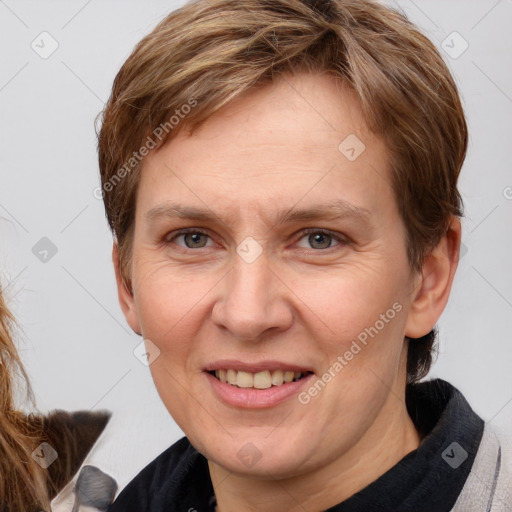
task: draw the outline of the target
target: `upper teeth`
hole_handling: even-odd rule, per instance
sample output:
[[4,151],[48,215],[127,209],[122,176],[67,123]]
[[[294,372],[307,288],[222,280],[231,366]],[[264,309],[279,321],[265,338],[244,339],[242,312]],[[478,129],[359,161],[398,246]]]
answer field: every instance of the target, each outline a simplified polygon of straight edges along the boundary
[[253,387],[257,389],[265,389],[269,388],[273,385],[276,386],[296,380],[302,377],[304,373],[291,371],[275,370],[271,371],[267,370],[255,373],[251,373],[243,371],[237,371],[233,369],[222,369],[218,370],[215,370],[215,376],[223,382],[243,388],[249,388]]

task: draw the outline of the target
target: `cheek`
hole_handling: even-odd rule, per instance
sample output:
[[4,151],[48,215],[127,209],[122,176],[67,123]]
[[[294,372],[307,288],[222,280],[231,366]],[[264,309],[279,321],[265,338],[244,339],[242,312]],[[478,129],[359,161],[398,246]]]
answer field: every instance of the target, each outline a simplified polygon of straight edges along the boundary
[[136,268],[134,288],[137,309],[143,330],[145,334],[156,333],[159,338],[171,333],[173,329],[180,328],[180,324],[187,321],[187,317],[194,314],[195,306],[199,304],[204,293],[205,281],[200,287],[198,279],[190,279],[188,275],[178,272],[167,264],[153,261],[148,258]]
[[390,389],[394,389],[400,370],[400,356],[403,345],[403,334],[406,316],[406,308],[393,294],[383,293],[377,298],[374,293],[369,301],[362,305],[356,300],[340,300],[336,306],[331,307],[330,316],[331,320],[330,327],[336,335],[326,335],[321,348],[326,356],[320,379],[327,383],[325,385],[312,383],[311,387],[305,390],[304,401],[309,400],[322,411],[323,417],[328,418],[330,425],[341,425],[349,432],[360,432],[365,430],[374,420],[388,397]]
[[352,340],[358,339],[362,342],[376,337],[395,338],[397,333],[403,328],[405,314],[403,289],[405,281],[400,273],[391,273],[389,269],[352,266],[335,272],[324,273],[315,279],[307,279],[303,276],[295,281],[294,292],[301,300],[296,303],[305,316],[304,320],[315,333],[323,333],[323,339],[337,350],[347,350]]
[[353,270],[342,276],[331,277],[328,292],[309,295],[310,301],[309,306],[317,315],[309,314],[311,332],[318,343],[317,347],[324,354],[321,378],[330,382],[324,387],[319,385],[321,392],[315,389],[305,390],[312,400],[318,400],[318,405],[326,408],[325,415],[334,419],[342,416],[344,421],[370,421],[381,407],[389,389],[393,387],[400,368],[400,356],[407,313],[406,305],[399,290],[403,290],[401,274],[387,274],[377,271],[373,272]]
[[173,375],[185,375],[189,370],[198,371],[193,366],[197,354],[201,353],[201,330],[205,328],[211,306],[209,292],[214,290],[219,278],[206,272],[180,272],[166,264],[148,262],[138,268],[135,290],[136,305],[143,336],[153,342],[160,351],[159,359],[151,366],[152,373],[161,372],[161,376],[155,379],[155,383],[165,378],[166,370],[172,371]]

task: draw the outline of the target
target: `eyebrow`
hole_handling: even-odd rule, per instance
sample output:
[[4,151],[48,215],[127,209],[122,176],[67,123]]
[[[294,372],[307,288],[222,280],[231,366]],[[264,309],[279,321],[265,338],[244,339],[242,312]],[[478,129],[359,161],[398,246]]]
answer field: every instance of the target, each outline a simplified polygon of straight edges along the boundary
[[[315,205],[308,208],[299,209],[294,207],[284,210],[278,212],[274,224],[279,225],[301,221],[328,220],[339,220],[345,218],[351,218],[360,222],[366,223],[370,220],[371,212],[365,208],[353,205],[344,200],[340,199],[332,203]],[[177,218],[207,222],[224,222],[222,218],[210,209],[194,207],[173,203],[166,203],[155,207],[144,214],[147,224],[160,219],[168,219]]]

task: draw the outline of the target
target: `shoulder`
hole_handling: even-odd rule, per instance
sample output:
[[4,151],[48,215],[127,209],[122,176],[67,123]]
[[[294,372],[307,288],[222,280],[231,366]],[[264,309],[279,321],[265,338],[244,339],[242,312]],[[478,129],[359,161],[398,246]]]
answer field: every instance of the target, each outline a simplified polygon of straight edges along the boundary
[[199,511],[198,503],[208,500],[213,491],[206,458],[193,447],[187,438],[183,437],[163,452],[138,473],[136,477],[124,488],[110,508],[108,512],[133,511],[141,512],[146,511],[156,512],[172,510],[168,506],[173,505],[178,509],[189,510],[187,509],[194,506]]
[[194,449],[187,438],[183,437],[163,452],[138,473],[136,477],[125,488],[128,493],[134,489],[145,487],[148,483],[150,487],[159,488],[163,481],[168,479],[179,478],[199,456],[198,452]]

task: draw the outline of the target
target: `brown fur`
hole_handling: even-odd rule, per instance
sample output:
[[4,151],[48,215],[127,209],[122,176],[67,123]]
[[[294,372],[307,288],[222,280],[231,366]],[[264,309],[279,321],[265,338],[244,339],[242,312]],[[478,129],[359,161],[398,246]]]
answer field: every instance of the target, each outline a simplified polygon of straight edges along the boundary
[[47,416],[41,417],[34,417],[32,421],[40,424],[44,432],[43,439],[55,449],[59,455],[46,471],[48,472],[48,488],[50,500],[54,498],[76,473],[94,444],[106,426],[112,414],[107,411],[92,412],[86,411],[67,412],[62,410],[56,410]]
[[[38,432],[33,437],[31,449],[36,449],[42,441],[47,443],[58,452],[58,457],[46,470],[37,466],[36,469],[46,485],[47,499],[52,500],[73,477],[77,472],[88,453],[106,426],[112,414],[107,411],[90,412],[86,411],[67,412],[62,410],[56,410],[47,415],[25,415],[25,419],[33,433]],[[1,500],[2,510],[13,512],[33,512],[40,511],[43,506],[42,500],[37,502],[30,491],[29,486],[24,484],[16,486],[16,496],[3,496]],[[22,508],[19,503],[23,503]]]

